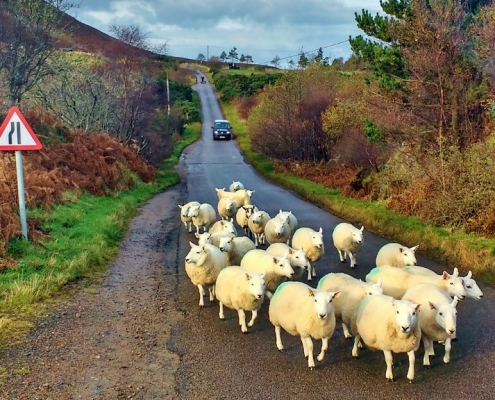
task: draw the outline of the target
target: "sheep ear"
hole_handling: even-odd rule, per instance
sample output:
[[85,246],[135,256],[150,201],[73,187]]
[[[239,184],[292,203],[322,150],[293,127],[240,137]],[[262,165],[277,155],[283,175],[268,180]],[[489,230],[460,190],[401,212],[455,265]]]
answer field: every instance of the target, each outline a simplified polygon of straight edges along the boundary
[[360,229],[361,233],[362,232],[364,231],[364,227],[363,225]]
[[451,304],[454,307],[456,307],[458,303],[459,299],[457,296],[454,296],[454,298]]
[[199,239],[199,235],[196,231],[195,233],[195,237],[198,239]]
[[230,243],[232,243],[234,239],[234,236],[232,236],[229,240]]
[[216,189],[215,187],[215,191],[218,192],[221,190],[217,188]]
[[445,281],[449,276],[448,272],[444,271],[443,272],[442,277]]
[[246,272],[245,277],[246,275],[246,279],[248,282],[251,278],[248,272],[247,274]]
[[263,270],[260,276],[263,278],[265,277],[265,270]]
[[471,279],[472,275],[471,269],[466,276],[465,278],[470,279]]
[[288,255],[290,255],[294,253],[293,249],[291,248],[289,248],[288,251]]
[[431,302],[431,301],[427,302],[429,303],[430,309],[433,309],[431,310],[436,309],[438,308]]
[[282,209],[279,209],[279,214],[282,214],[283,210],[282,212]]
[[273,261],[275,264],[279,262],[278,261],[276,257],[273,257]]
[[192,242],[189,242],[191,249],[193,247],[197,247],[197,245]]
[[230,222],[233,223],[233,218],[232,219],[231,217]]
[[459,272],[458,268],[454,268],[453,275],[454,276],[458,277],[459,276]]
[[380,287],[382,287],[382,281],[383,283],[382,277],[379,277],[379,279],[377,283],[376,284]]
[[415,308],[416,312],[419,312],[421,308],[421,304],[417,304]]
[[183,207],[183,205],[178,204],[178,206],[181,210]]
[[309,293],[310,298],[311,297],[314,297],[315,295],[314,291],[312,289],[308,289]]
[[338,291],[334,292],[334,293],[332,297],[332,299],[338,298],[340,296],[341,292],[342,291]]
[[400,247],[399,249],[400,253],[403,253],[404,251],[403,247]]
[[317,232],[321,234],[323,233],[323,232],[322,228],[320,227],[319,231]]
[[410,248],[410,250],[414,252],[418,249],[419,245],[417,245],[415,246]]

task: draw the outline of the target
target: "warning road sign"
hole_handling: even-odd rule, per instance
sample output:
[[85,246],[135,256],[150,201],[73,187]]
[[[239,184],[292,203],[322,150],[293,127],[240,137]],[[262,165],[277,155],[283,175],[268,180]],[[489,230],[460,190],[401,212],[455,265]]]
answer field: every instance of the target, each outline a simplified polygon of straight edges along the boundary
[[15,105],[10,110],[0,128],[0,150],[38,150],[42,148],[42,144],[41,143],[29,125],[20,111]]

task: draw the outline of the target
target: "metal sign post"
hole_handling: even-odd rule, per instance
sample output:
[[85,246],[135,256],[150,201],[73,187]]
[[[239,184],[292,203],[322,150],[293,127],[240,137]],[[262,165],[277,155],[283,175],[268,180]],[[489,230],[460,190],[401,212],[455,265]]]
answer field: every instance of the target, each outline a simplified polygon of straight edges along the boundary
[[18,187],[19,207],[22,233],[25,239],[28,239],[27,218],[26,213],[24,183],[22,156],[22,150],[38,150],[42,148],[41,143],[31,128],[18,108],[14,105],[10,110],[5,119],[0,127],[0,150],[15,151],[16,164]]

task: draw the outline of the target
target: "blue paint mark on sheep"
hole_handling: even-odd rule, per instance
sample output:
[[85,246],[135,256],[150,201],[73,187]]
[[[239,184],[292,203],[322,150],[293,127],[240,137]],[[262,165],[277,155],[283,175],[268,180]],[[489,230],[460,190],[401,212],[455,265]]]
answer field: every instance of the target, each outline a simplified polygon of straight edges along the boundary
[[288,282],[283,282],[285,283],[280,284],[277,288],[275,292],[272,297],[272,300],[277,294],[278,293],[284,288],[282,287],[285,287]]
[[321,289],[326,279],[328,278],[329,274],[327,274],[319,280],[317,287],[317,289]]
[[370,278],[378,274],[379,274],[380,270],[378,267],[376,267],[372,269],[368,274],[368,275]]

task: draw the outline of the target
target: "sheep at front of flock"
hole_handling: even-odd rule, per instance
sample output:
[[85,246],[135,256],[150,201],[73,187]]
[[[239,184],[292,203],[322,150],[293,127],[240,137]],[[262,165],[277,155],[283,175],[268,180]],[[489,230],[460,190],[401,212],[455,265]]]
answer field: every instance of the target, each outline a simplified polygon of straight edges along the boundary
[[401,268],[408,266],[413,266],[417,264],[415,253],[419,245],[414,246],[409,248],[398,243],[388,243],[380,248],[377,254],[376,261],[376,266],[379,267],[383,265],[388,265],[396,267]]

